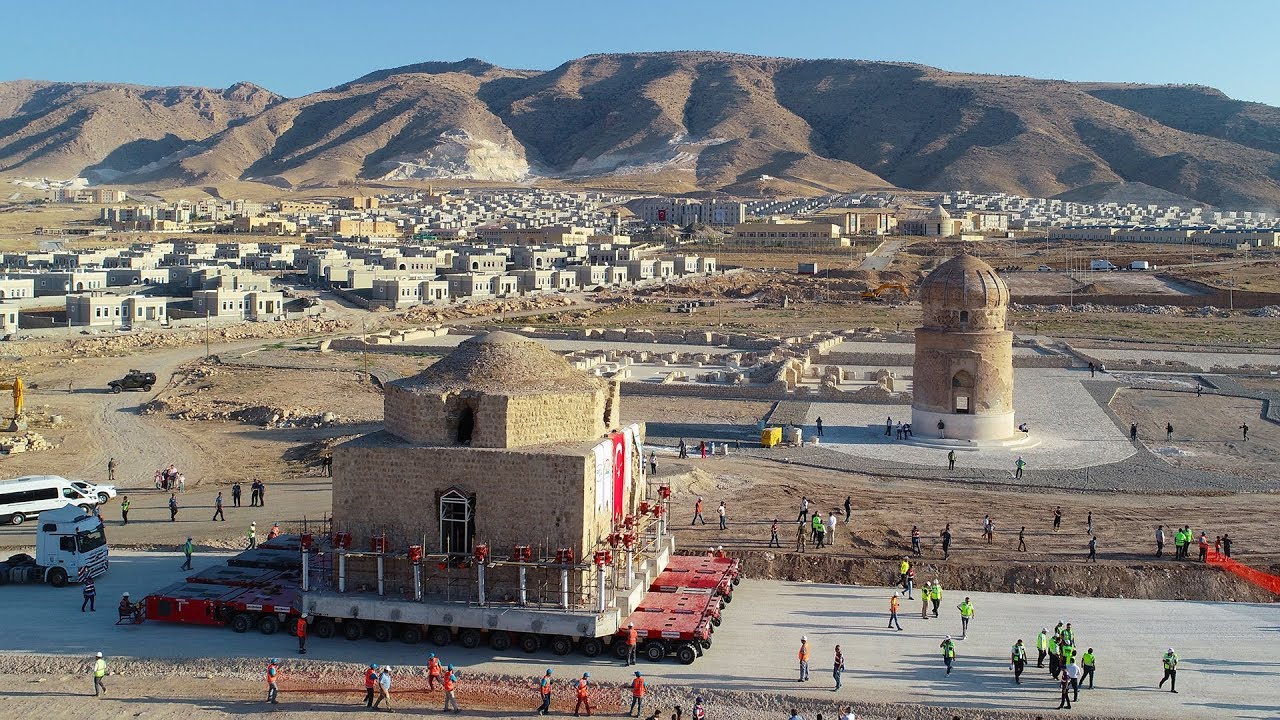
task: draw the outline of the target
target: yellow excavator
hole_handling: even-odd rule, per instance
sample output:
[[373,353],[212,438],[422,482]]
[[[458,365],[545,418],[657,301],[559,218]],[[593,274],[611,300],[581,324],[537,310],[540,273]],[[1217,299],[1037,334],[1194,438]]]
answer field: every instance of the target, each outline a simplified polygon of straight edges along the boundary
[[905,283],[898,282],[883,283],[873,289],[862,292],[861,296],[863,301],[882,301],[884,293],[895,290],[901,293],[904,299],[909,298],[910,292],[909,288]]
[[15,422],[21,417],[24,405],[24,384],[21,377],[15,377],[12,382],[0,382],[0,391],[9,390],[12,392],[13,405],[13,419]]

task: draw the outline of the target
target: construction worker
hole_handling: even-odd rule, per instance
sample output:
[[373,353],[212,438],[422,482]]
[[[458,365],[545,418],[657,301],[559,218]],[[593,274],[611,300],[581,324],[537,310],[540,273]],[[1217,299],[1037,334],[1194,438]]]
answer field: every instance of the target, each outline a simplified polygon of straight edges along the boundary
[[298,650],[299,654],[306,654],[307,622],[308,614],[303,612],[296,622],[295,632],[298,642],[299,649]]
[[280,535],[281,531],[278,522],[274,522],[267,536],[269,541],[274,539]]
[[428,671],[429,691],[434,691],[437,681],[441,675],[441,664],[435,653],[430,653],[428,660]]
[[252,549],[256,548],[256,522],[252,522],[247,532],[247,549]]
[[965,597],[964,601],[956,607],[960,611],[962,626],[962,634],[961,641],[967,637],[967,627],[974,614],[974,607],[969,597]]
[[575,688],[577,702],[575,706],[574,716],[580,716],[580,708],[585,706],[587,716],[591,716],[591,709],[589,699],[589,672],[584,672],[581,678],[577,680]]
[[455,713],[461,712],[458,706],[454,692],[457,682],[457,676],[452,665],[448,665],[442,675],[442,685],[444,692],[444,707],[442,712],[447,712],[451,705]]
[[366,708],[372,709],[375,696],[375,689],[378,684],[378,678],[379,672],[377,663],[371,663],[365,672],[365,690],[366,688],[365,702]]
[[907,581],[908,573],[911,567],[907,557],[905,555],[900,562],[899,569],[900,576],[899,583],[902,588],[902,595],[910,595]]
[[911,533],[912,550],[912,554],[918,557],[922,556],[922,553],[920,541],[920,532],[918,526],[913,525]]
[[185,556],[185,562],[180,569],[189,571],[192,570],[192,558],[194,547],[192,537],[189,536],[186,541],[183,547],[183,552]]
[[1096,656],[1092,647],[1086,650],[1081,659],[1083,673],[1080,682],[1083,683],[1087,679],[1089,684],[1088,687],[1092,690],[1096,663]]
[[922,602],[921,615],[922,619],[928,619],[928,610],[930,602],[932,584],[927,580],[922,587]]
[[272,704],[278,704],[278,658],[270,658],[265,675],[268,690],[267,701]]
[[1052,677],[1057,679],[1060,671],[1060,636],[1056,634],[1048,637],[1049,668],[1049,672]]
[[805,552],[806,548],[806,537],[807,535],[805,522],[800,522],[797,524],[796,545],[796,552]]
[[697,524],[700,519],[705,526],[705,520],[703,517],[703,499],[699,495],[695,503],[695,512],[690,526]]
[[950,635],[946,635],[939,647],[941,648],[946,669],[946,675],[951,674],[953,663],[955,656],[955,649],[954,642]]
[[943,596],[943,589],[939,580],[935,579],[932,586],[930,596],[932,607],[932,617],[937,618],[940,606]]
[[1026,662],[1026,651],[1022,639],[1018,639],[1012,648],[1011,653],[1011,668],[1014,672],[1015,680],[1015,684],[1020,684],[1020,677],[1023,672]]
[[799,667],[799,678],[798,682],[805,682],[809,681],[809,665],[810,649],[807,640],[807,636],[802,636],[800,646],[798,653]]
[[128,526],[128,514],[131,504],[128,496],[124,496],[121,505],[122,524]]
[[104,680],[107,671],[107,667],[103,657],[103,653],[99,651],[96,654],[93,670],[94,694],[96,698],[101,690],[101,695],[106,695],[107,691]]
[[1176,670],[1179,658],[1171,646],[1163,657],[1163,662],[1164,674],[1158,686],[1161,687],[1166,680],[1170,681],[1171,687],[1171,692],[1177,693],[1176,686]]
[[897,631],[902,631],[898,618],[899,601],[897,592],[890,599],[890,614],[888,628],[893,628],[896,626]]
[[1044,668],[1044,661],[1047,655],[1049,636],[1047,626],[1037,635],[1036,644],[1038,653],[1037,668]]
[[631,706],[629,710],[629,715],[634,714],[634,717],[640,718],[643,702],[646,690],[645,681],[640,671],[635,671],[631,686],[632,688],[632,697]]
[[1207,553],[1209,544],[1206,533],[1203,530],[1198,537],[1199,559],[1202,563],[1207,561]]
[[626,649],[627,656],[623,666],[628,666],[635,665],[636,661],[638,641],[638,631],[635,629],[634,624],[629,622],[627,626]]
[[1061,638],[1061,645],[1070,646],[1074,647],[1075,643],[1074,631],[1073,631],[1071,623],[1066,623],[1065,628],[1063,628],[1059,634]]
[[392,712],[391,703],[390,692],[392,684],[392,678],[390,672],[391,666],[384,666],[379,673],[378,684],[378,696],[373,706],[376,710],[385,700],[388,712]]
[[[703,698],[699,696],[695,698],[695,703],[693,708],[692,715],[694,720],[705,720],[706,714],[705,708],[703,706]],[[677,717],[679,714],[678,709],[677,711]]]
[[541,703],[537,713],[546,716],[549,713],[553,678],[552,679],[553,671],[551,668],[547,668],[539,683],[540,699]]

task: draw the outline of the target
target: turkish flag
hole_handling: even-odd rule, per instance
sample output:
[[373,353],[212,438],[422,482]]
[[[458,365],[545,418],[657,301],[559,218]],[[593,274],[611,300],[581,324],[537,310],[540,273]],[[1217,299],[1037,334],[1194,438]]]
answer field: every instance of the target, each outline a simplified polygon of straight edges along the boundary
[[620,520],[623,516],[626,480],[626,470],[629,464],[627,455],[628,451],[625,433],[618,432],[611,435],[612,444],[613,496],[613,520]]

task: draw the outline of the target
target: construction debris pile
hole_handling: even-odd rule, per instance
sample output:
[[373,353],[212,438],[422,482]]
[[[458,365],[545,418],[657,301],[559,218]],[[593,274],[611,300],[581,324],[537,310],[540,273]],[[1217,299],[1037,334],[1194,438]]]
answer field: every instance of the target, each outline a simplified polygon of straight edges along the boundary
[[575,303],[572,299],[561,296],[541,296],[535,297],[444,307],[418,305],[399,313],[395,317],[402,321],[412,323],[429,323],[462,318],[484,316],[505,313],[525,312],[567,306]]
[[[38,341],[29,343],[24,349],[32,356],[68,353],[76,357],[94,357],[124,355],[140,351],[195,345],[206,342],[206,331],[203,327],[177,331],[152,331],[100,336],[74,340],[69,343],[59,340]],[[350,323],[339,320],[325,320],[309,317],[278,322],[262,323],[245,323],[209,329],[207,335],[210,342],[221,343],[252,339],[285,338],[336,333],[350,328]]]
[[50,443],[39,433],[33,431],[29,431],[14,436],[10,438],[0,439],[0,453],[13,454],[54,449],[57,445]]
[[[1088,303],[1080,303],[1072,305],[1042,305],[1011,303],[1009,309],[1014,312],[1049,313],[1119,313],[1157,315],[1175,317],[1230,317],[1230,311],[1210,306],[1196,308],[1182,307],[1170,305],[1146,305],[1142,304],[1122,305],[1108,305]],[[1280,316],[1280,308],[1276,308],[1276,315],[1262,315],[1266,317]],[[1262,311],[1252,311],[1248,314],[1260,313]]]
[[784,300],[819,300],[825,302],[862,302],[862,293],[886,283],[903,283],[911,287],[919,280],[918,275],[892,271],[841,270],[823,271],[816,275],[801,275],[790,271],[749,269],[742,271],[692,279],[664,285],[607,293],[606,297],[636,298],[651,296],[670,298],[706,298],[745,299],[763,303],[780,303]]

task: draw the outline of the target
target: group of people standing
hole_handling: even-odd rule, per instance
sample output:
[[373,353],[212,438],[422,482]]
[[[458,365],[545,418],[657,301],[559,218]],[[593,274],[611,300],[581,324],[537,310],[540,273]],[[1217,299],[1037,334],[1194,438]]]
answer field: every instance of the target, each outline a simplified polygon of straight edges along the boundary
[[[393,683],[392,666],[380,666],[376,663],[370,663],[364,673],[365,696],[364,701],[366,708],[376,710],[385,705],[386,712],[392,712],[391,703],[391,691]],[[443,665],[434,652],[428,656],[428,691],[434,692],[438,683],[444,694],[444,706],[442,712],[452,711],[456,713],[461,712],[456,700],[455,690],[459,681],[460,671],[455,669],[453,665]]]

